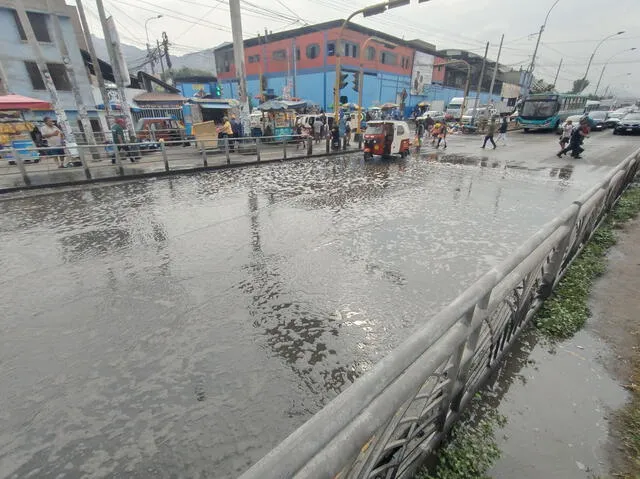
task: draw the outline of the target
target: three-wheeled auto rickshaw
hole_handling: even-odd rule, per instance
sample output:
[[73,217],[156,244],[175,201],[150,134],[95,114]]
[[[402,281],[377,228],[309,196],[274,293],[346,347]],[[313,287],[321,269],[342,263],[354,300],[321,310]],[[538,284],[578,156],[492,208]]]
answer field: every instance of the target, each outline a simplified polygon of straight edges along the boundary
[[364,144],[363,149],[365,159],[369,159],[374,156],[381,156],[386,157],[396,155],[403,157],[408,156],[410,149],[410,132],[408,124],[402,121],[368,121],[364,136]]

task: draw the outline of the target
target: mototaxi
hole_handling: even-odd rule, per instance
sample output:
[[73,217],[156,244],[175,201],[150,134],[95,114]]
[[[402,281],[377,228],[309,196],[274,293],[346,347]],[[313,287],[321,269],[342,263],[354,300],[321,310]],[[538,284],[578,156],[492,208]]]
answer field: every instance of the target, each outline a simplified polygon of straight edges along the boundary
[[386,157],[396,155],[403,157],[408,156],[410,151],[410,132],[408,124],[403,121],[381,120],[368,121],[364,136],[363,150],[365,159],[369,159],[375,156],[379,156]]

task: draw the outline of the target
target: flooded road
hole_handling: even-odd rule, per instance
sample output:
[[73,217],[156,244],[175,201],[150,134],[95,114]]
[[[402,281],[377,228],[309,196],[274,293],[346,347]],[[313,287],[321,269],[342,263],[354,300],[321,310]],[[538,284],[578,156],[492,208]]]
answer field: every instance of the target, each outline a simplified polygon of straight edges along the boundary
[[83,477],[234,477],[251,465],[473,281],[568,204],[638,145],[634,139],[602,137],[589,146],[594,159],[576,163],[552,157],[556,146],[540,148],[540,135],[519,135],[510,147],[485,153],[467,138],[451,138],[448,153],[437,156],[431,151],[405,160],[364,162],[359,155],[230,170],[207,174],[99,186],[0,199],[0,385],[0,477],[76,478]]

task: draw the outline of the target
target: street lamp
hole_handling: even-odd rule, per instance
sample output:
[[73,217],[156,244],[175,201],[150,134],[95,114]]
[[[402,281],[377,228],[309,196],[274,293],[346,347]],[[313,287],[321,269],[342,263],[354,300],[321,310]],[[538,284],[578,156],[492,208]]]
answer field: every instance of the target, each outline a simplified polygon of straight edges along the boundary
[[560,0],[556,0],[550,8],[547,13],[543,24],[540,28],[537,41],[534,50],[532,58],[529,69],[529,78],[525,81],[527,81],[527,90],[530,90],[531,85],[532,81],[535,64],[536,57],[539,46],[541,39],[542,34],[545,28],[551,12]]
[[619,31],[619,32],[609,35],[602,39],[597,45],[591,55],[584,75],[582,79],[582,84],[583,88],[580,91],[584,90],[585,86],[585,82],[591,65],[593,59],[597,51],[602,44],[607,40],[611,38],[622,34],[626,32],[624,31]]
[[[146,19],[145,21],[146,43],[148,55],[150,61],[152,57],[151,53],[149,36],[148,27],[148,22],[152,20],[158,19],[163,17],[162,13],[157,15]],[[152,73],[155,73],[154,68],[154,63],[155,62],[151,61],[151,67]]]
[[[410,0],[388,0],[383,2],[359,9],[348,16],[341,25],[335,45],[336,68],[336,75],[334,89],[334,100],[333,104],[334,112],[334,119],[337,125],[339,118],[340,107],[338,107],[339,103],[341,78],[341,55],[342,47],[341,43],[344,30],[349,21],[354,17],[362,13],[364,17],[372,16],[383,13],[389,9],[407,5],[410,4]],[[420,4],[430,0],[419,0]]]
[[607,59],[602,68],[600,76],[593,95],[597,95],[598,90],[606,67],[611,60],[616,56],[629,51],[634,51],[638,48],[634,47],[633,47],[632,48],[624,50],[614,54],[608,59]]

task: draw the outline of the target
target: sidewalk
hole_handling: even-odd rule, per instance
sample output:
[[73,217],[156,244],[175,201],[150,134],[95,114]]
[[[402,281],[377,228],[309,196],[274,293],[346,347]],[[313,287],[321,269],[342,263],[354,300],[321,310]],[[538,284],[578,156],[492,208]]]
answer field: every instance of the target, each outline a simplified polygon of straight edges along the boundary
[[554,345],[540,342],[534,331],[523,337],[521,350],[514,350],[497,384],[496,395],[503,396],[497,411],[507,417],[507,426],[497,433],[502,456],[488,473],[494,479],[517,478],[522,479],[622,477],[614,475],[614,471],[625,471],[625,460],[636,460],[621,448],[620,410],[631,398],[632,361],[640,346],[639,323],[640,315],[640,219],[636,218],[617,231],[618,243],[609,251],[607,272],[594,284],[589,305],[592,315],[585,328],[571,339]]

